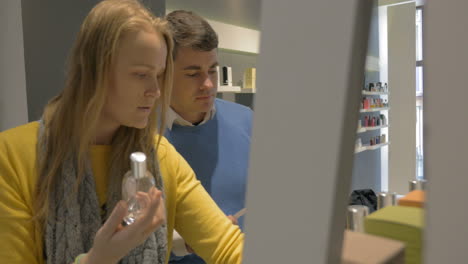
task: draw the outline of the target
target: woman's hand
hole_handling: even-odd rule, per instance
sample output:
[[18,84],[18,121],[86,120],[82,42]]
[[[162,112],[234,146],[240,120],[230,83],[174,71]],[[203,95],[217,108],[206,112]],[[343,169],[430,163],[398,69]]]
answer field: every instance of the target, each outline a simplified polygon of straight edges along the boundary
[[110,263],[115,264],[131,250],[141,244],[158,228],[166,221],[164,202],[162,198],[162,192],[153,187],[148,193],[138,193],[137,198],[143,208],[141,213],[137,221],[129,226],[124,227],[120,224],[127,213],[127,205],[125,201],[120,201],[116,206],[108,219],[98,231],[95,237],[92,249],[88,253],[80,262],[84,264],[96,264],[94,263],[105,264]]
[[235,225],[239,225],[238,220],[236,217],[237,216],[229,215],[227,216],[230,221],[231,219],[231,222]]

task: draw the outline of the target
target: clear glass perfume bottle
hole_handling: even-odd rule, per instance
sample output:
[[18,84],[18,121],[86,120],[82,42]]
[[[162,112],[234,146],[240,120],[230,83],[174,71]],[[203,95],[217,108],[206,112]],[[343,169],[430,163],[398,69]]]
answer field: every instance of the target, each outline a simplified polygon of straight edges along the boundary
[[136,194],[139,192],[147,192],[155,185],[155,181],[153,175],[147,170],[146,161],[146,155],[141,152],[135,152],[130,155],[131,166],[131,170],[127,172],[124,176],[122,184],[122,198],[127,202],[128,206],[128,212],[124,219],[124,224],[129,225],[135,222],[138,218],[141,212],[142,207],[141,206],[136,198]]

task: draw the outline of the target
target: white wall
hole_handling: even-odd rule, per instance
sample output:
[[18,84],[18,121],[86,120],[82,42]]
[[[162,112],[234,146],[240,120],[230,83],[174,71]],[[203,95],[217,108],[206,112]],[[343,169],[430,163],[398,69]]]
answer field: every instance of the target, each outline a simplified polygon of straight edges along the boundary
[[[257,54],[259,53],[260,37],[260,31],[256,30],[229,24],[217,21],[206,19],[207,21],[218,35],[219,42],[218,47],[221,49],[240,51],[244,52]],[[175,10],[170,9],[166,9],[166,15],[172,12]]]
[[17,0],[11,0],[7,1],[0,1],[0,93],[0,131],[15,127],[28,121],[28,117],[25,74],[22,24],[21,7],[21,1]]
[[256,30],[250,29],[245,28],[216,21],[210,20],[208,21],[210,24],[217,33],[219,38],[219,48],[224,49],[234,50],[258,54],[259,52],[260,32]]
[[459,0],[446,0],[442,1],[428,1],[425,8],[424,55],[425,70],[424,81],[424,142],[425,176],[429,179],[427,213],[425,263],[429,264],[450,263],[467,263],[468,257],[468,211],[467,207],[468,201],[467,191],[468,183],[468,142],[467,137],[468,125],[467,118],[468,108],[467,104],[468,92],[467,84],[468,62],[468,18],[465,13],[468,8],[468,2]]
[[415,3],[411,2],[405,4],[389,6],[387,10],[388,24],[388,63],[389,99],[390,106],[389,115],[389,139],[390,143],[389,150],[389,191],[393,191],[403,195],[408,192],[408,181],[414,179],[416,174],[416,99],[415,84],[416,80],[415,33]]
[[[47,102],[53,97],[60,93],[64,86],[67,66],[67,60],[77,34],[84,19],[89,12],[101,0],[85,0],[73,1],[51,0],[44,1],[30,0],[9,0],[5,2],[21,2],[22,8],[22,15],[24,43],[25,67],[27,86],[28,108],[28,117],[30,121],[39,119]],[[165,1],[141,0],[144,3],[156,14],[164,14]]]

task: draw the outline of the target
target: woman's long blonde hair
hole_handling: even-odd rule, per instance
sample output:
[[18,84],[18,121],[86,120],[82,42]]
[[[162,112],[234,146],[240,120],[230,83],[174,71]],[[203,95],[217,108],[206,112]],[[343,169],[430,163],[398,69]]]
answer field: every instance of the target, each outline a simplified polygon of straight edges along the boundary
[[[60,176],[60,171],[64,161],[68,159],[73,159],[77,167],[77,186],[81,183],[88,160],[90,147],[93,143],[97,126],[107,95],[111,67],[115,61],[120,42],[123,36],[129,32],[144,30],[154,30],[162,35],[167,45],[167,54],[166,69],[161,88],[161,97],[157,100],[154,112],[150,117],[147,127],[142,129],[121,126],[112,139],[112,147],[110,163],[109,167],[123,175],[129,166],[128,158],[131,152],[138,150],[148,153],[158,145],[164,130],[166,110],[169,106],[172,83],[173,65],[172,55],[173,45],[172,37],[164,21],[154,16],[136,0],[105,0],[96,5],[87,16],[82,24],[70,56],[66,82],[63,91],[48,103],[43,114],[46,141],[43,147],[46,151],[38,154],[38,163],[39,179],[36,187],[34,207],[36,220],[42,228],[50,215],[49,204]],[[160,134],[156,143],[156,134]],[[151,159],[147,162],[156,162]],[[147,164],[150,169],[152,164]]]

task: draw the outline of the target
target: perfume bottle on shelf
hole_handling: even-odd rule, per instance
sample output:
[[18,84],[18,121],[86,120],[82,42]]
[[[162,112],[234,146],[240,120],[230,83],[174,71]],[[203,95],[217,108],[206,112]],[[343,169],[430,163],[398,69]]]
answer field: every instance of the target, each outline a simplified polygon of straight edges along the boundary
[[355,144],[355,148],[361,148],[362,146],[362,142],[361,138],[357,138]]
[[376,84],[376,88],[377,92],[382,92],[382,83],[381,82],[377,82]]
[[128,206],[128,210],[127,214],[123,219],[125,225],[129,225],[135,222],[138,218],[140,214],[142,209],[143,209],[136,197],[137,192],[143,192],[147,193],[151,188],[155,186],[155,181],[153,176],[147,169],[146,159],[147,159],[145,154],[141,152],[135,152],[130,155],[131,166],[131,170],[127,172],[124,176],[122,184],[122,198],[127,202]]
[[381,114],[380,115],[380,119],[382,120],[381,124],[383,125],[387,125],[387,123],[385,115]]

